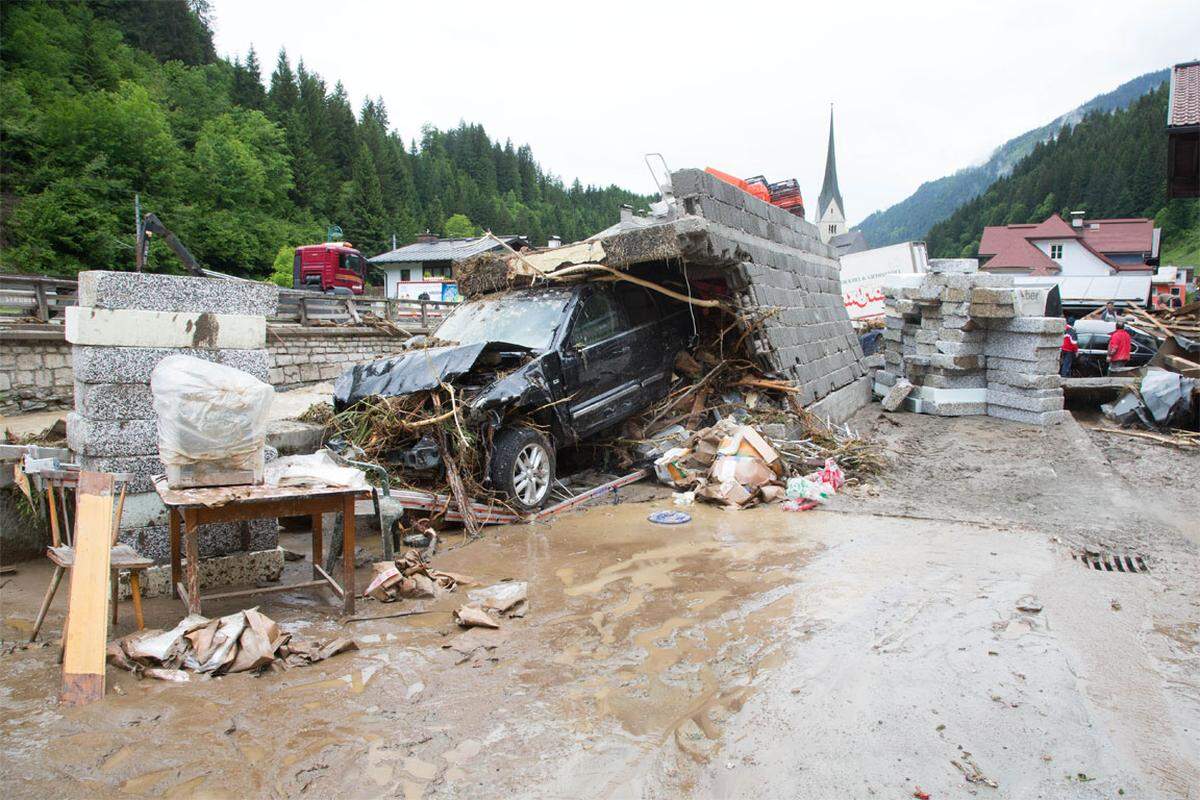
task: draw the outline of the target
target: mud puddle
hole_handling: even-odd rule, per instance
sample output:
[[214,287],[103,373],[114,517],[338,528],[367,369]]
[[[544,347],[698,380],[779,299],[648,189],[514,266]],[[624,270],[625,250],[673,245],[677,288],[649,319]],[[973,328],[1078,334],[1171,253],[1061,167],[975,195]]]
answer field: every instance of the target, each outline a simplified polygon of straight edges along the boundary
[[[488,647],[464,649],[449,612],[466,600],[464,590],[427,603],[427,615],[344,625],[363,650],[282,674],[241,675],[172,686],[109,670],[110,696],[102,703],[72,711],[57,708],[56,648],[25,650],[6,656],[0,691],[5,708],[1,773],[17,795],[218,797],[251,794],[421,797],[518,787],[547,759],[588,751],[648,752],[674,741],[693,758],[705,759],[727,732],[727,722],[753,692],[758,675],[778,662],[798,569],[818,546],[805,532],[805,517],[758,510],[734,513],[698,506],[686,526],[656,526],[645,519],[662,501],[595,508],[546,524],[489,530],[484,540],[449,550],[434,559],[438,567],[471,575],[484,585],[508,579],[529,581],[529,613],[486,639]],[[340,626],[327,608],[263,597],[262,609],[299,635],[328,635]],[[402,606],[364,602],[359,613],[372,616],[419,605],[407,600]],[[163,628],[177,620],[178,610],[165,605],[147,620]],[[21,617],[39,598],[22,596],[5,615]]]

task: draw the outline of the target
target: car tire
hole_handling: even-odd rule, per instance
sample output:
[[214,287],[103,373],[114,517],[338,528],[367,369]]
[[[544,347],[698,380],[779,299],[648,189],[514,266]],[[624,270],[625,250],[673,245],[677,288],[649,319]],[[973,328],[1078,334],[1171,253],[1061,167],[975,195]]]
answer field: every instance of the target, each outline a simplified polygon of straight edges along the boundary
[[550,491],[556,476],[555,450],[545,435],[535,429],[527,427],[508,427],[497,432],[494,436],[489,478],[493,487],[507,494],[513,506],[521,511],[534,511],[545,505],[550,496]]

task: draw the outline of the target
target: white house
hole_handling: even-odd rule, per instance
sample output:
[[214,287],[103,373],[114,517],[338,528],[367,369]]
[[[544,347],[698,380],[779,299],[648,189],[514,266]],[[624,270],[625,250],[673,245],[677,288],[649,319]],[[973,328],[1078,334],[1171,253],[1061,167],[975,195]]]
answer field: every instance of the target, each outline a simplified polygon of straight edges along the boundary
[[1085,220],[1082,212],[1073,212],[1070,224],[1056,213],[1040,223],[985,227],[978,251],[984,270],[1009,274],[1075,276],[1153,275],[1158,262],[1161,229],[1155,228],[1152,220],[1146,218]]
[[[490,237],[476,237],[443,239],[427,234],[417,238],[417,242],[375,256],[368,261],[385,275],[385,297],[397,299],[423,299],[445,301],[459,300],[453,268],[454,263],[503,246]],[[518,250],[530,244],[523,237],[509,235],[497,237],[511,247]]]

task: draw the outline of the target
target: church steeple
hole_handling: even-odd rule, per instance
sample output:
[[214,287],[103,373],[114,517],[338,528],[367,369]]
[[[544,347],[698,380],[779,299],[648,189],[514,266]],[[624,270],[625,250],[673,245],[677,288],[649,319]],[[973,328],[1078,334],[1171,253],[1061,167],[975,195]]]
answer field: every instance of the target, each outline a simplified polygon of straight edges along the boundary
[[845,232],[845,221],[844,206],[837,179],[834,134],[833,108],[831,104],[827,157],[822,188],[818,199],[817,220],[823,242],[828,242],[832,236]]

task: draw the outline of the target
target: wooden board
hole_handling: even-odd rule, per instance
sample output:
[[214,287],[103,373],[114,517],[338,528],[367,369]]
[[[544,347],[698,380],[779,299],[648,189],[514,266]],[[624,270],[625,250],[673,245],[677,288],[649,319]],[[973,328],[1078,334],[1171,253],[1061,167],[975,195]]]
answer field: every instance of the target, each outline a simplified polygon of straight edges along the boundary
[[78,483],[75,540],[75,562],[71,572],[68,608],[64,637],[63,678],[60,702],[65,705],[81,705],[102,699],[105,691],[105,670],[110,570],[110,537],[114,499],[114,483],[112,474],[82,471]]

